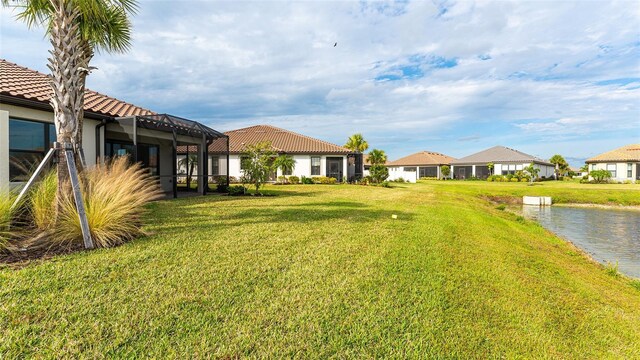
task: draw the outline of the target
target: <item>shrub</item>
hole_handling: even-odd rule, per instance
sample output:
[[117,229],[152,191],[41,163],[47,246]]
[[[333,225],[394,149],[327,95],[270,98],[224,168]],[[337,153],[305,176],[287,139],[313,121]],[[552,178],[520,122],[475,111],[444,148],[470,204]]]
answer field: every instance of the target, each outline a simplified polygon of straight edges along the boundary
[[214,176],[211,176],[210,178],[210,182],[213,183],[218,184],[222,184],[227,185],[227,179],[226,175],[218,175]]
[[216,188],[216,192],[221,193],[227,193],[229,190],[229,186],[225,184],[218,184]]
[[370,175],[374,183],[380,183],[384,181],[388,178],[389,174],[387,167],[384,165],[372,165],[369,170],[370,171]]
[[316,176],[318,177],[313,177],[312,179],[315,184],[337,184],[337,179],[332,177],[320,176]]
[[304,176],[301,178],[302,184],[314,184],[314,182],[313,178],[305,177]]
[[[81,175],[83,197],[87,218],[93,239],[97,247],[111,247],[144,234],[141,228],[143,214],[147,203],[160,197],[162,193],[155,179],[149,175],[148,170],[143,168],[138,164],[130,166],[127,157],[120,157],[107,164],[100,164],[93,168],[85,170]],[[61,212],[52,236],[53,241],[60,245],[69,245],[82,242],[83,237],[77,212],[72,194],[68,194],[60,200]]]
[[436,177],[421,177],[420,180],[438,180],[438,178]]
[[57,187],[57,171],[53,170],[46,174],[38,184],[34,187],[29,196],[29,204],[31,216],[35,225],[38,230],[44,230],[51,229],[55,221],[56,211],[55,206]]
[[599,183],[606,183],[611,178],[611,174],[609,171],[605,170],[592,170],[589,174],[594,180],[594,182]]
[[497,206],[496,209],[499,210],[504,211],[506,209],[506,205],[505,204],[501,204]]
[[245,193],[245,187],[242,185],[234,185],[229,187],[228,189],[229,195],[234,196],[244,195]]
[[399,183],[404,183],[405,181],[406,180],[402,177],[400,177],[391,181]]
[[239,182],[238,178],[237,178],[233,176],[229,176],[229,182],[230,184],[235,183],[239,183]]
[[277,177],[277,182],[280,183],[284,184],[287,183],[287,177],[283,175]]
[[300,178],[296,176],[290,176],[289,175],[288,180],[291,184],[298,184],[300,182]]

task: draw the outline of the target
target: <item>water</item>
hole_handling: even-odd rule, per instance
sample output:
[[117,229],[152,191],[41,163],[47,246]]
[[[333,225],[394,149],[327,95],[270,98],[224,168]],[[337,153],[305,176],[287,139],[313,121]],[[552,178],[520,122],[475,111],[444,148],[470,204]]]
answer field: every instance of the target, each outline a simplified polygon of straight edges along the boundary
[[631,277],[640,278],[640,212],[628,210],[589,208],[565,207],[549,207],[523,206],[523,215],[527,218],[537,220],[543,227],[568,240],[589,254],[596,260],[604,264],[609,262],[614,264],[618,261],[619,271]]

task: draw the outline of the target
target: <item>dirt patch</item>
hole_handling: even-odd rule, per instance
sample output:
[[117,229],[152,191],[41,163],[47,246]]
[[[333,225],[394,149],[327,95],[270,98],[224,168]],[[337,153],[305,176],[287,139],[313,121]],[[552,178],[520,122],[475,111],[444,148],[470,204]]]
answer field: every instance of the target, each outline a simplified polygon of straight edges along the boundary
[[523,204],[522,203],[522,197],[511,196],[505,195],[500,196],[488,195],[481,195],[480,198],[491,202],[496,204],[519,205]]
[[81,244],[61,248],[57,247],[53,247],[49,248],[45,247],[21,248],[12,249],[11,251],[0,252],[0,268],[20,269],[29,265],[33,262],[47,260],[49,260],[57,256],[71,253],[83,250],[85,248]]

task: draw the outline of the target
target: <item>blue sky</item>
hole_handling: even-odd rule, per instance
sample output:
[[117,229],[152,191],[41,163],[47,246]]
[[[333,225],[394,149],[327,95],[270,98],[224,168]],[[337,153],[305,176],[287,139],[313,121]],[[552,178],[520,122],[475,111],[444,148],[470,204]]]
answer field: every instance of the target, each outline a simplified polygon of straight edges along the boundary
[[[494,145],[505,145],[546,159],[559,152],[574,165],[580,165],[585,158],[630,143],[640,143],[640,7],[633,1],[541,2],[404,1],[394,2],[315,1],[294,2],[282,1],[173,1],[141,1],[139,14],[133,18],[133,48],[126,54],[97,54],[93,64],[99,68],[88,79],[89,88],[153,110],[195,119],[222,131],[265,122],[342,145],[350,134],[361,131],[372,147],[381,148],[393,159],[421,150],[438,151],[458,158]],[[10,10],[3,9],[0,18],[0,57],[46,73],[47,42],[41,28],[30,29],[15,20]]]

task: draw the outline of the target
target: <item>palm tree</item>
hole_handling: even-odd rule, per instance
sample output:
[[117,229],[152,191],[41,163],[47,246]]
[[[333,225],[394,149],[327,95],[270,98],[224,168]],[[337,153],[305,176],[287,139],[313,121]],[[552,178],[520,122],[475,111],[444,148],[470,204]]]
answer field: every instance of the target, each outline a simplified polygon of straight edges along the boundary
[[[20,9],[18,19],[25,21],[29,27],[41,25],[45,27],[53,47],[48,66],[52,73],[51,80],[53,95],[50,100],[53,108],[58,143],[73,143],[78,150],[81,146],[85,83],[86,77],[91,69],[89,65],[95,50],[103,50],[109,52],[124,52],[130,47],[131,35],[131,25],[127,15],[135,13],[137,6],[135,0],[1,0],[3,6]],[[59,192],[67,178],[65,157],[61,154],[58,166]]]
[[273,163],[273,167],[277,170],[279,169],[282,171],[283,175],[286,173],[291,173],[295,167],[296,162],[292,156],[284,154],[279,156],[275,159]]
[[184,167],[187,171],[187,176],[186,181],[187,191],[191,190],[191,179],[196,165],[198,161],[198,157],[197,154],[187,154],[186,156],[178,161],[178,167]]
[[349,137],[347,143],[343,146],[346,148],[356,152],[362,153],[368,149],[368,145],[367,141],[363,138],[362,134],[358,133]]
[[387,161],[387,157],[384,151],[378,149],[374,149],[370,151],[368,156],[368,160],[371,165],[385,165]]

